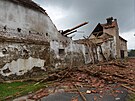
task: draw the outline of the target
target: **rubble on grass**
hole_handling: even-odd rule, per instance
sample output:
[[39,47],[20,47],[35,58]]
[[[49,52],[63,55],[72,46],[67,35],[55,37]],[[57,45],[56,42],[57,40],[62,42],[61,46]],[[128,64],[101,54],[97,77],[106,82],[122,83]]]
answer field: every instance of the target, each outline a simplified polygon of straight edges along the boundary
[[[115,97],[120,93],[124,93],[122,91],[114,89],[120,87],[124,87],[130,91],[135,92],[135,72],[134,74],[135,68],[135,60],[134,58],[134,63],[132,59],[129,59],[129,61],[113,61],[107,62],[91,65],[87,65],[79,67],[71,68],[67,68],[61,69],[54,71],[47,75],[49,76],[43,79],[38,82],[39,85],[42,81],[43,82],[53,81],[53,83],[43,90],[37,92],[29,97],[29,99],[40,99],[45,96],[47,96],[50,94],[58,92],[58,93],[65,92],[73,93],[77,93],[82,97],[83,101],[86,101],[85,96],[84,98],[83,94],[89,94],[96,93],[100,94],[100,98],[102,98],[103,97],[105,93],[109,91],[108,95],[109,94]],[[86,92],[83,92],[79,91],[79,88],[87,88]],[[75,98],[72,98],[71,101],[76,101],[79,99]],[[50,88],[54,89],[50,92]]]

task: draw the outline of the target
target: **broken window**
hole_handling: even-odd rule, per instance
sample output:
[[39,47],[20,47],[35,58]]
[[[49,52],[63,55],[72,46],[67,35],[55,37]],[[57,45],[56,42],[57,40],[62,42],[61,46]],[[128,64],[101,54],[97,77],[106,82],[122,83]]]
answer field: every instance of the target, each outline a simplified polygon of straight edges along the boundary
[[64,55],[65,54],[65,50],[63,49],[59,49],[59,55]]
[[21,28],[17,28],[17,31],[20,32],[21,32]]
[[2,51],[3,54],[7,54],[8,52],[6,48],[3,48]]
[[46,33],[46,36],[48,36],[48,33]]
[[88,54],[89,50],[90,49],[86,48],[85,53],[86,54]]
[[124,55],[124,50],[120,50],[122,60],[125,56]]
[[4,29],[5,32],[7,30],[7,26],[5,25],[3,29]]

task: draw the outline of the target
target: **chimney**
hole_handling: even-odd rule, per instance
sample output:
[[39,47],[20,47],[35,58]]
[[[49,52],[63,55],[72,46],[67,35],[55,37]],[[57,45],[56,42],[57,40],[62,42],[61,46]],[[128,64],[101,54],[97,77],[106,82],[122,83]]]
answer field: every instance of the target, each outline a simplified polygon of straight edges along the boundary
[[110,17],[105,20],[107,20],[107,24],[112,24],[113,17]]
[[113,20],[117,22],[117,19],[115,19]]

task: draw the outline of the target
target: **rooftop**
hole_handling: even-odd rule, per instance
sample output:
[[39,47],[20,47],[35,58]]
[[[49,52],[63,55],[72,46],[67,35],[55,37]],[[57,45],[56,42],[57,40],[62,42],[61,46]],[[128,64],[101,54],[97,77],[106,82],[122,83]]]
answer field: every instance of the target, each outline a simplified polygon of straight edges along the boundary
[[127,40],[126,40],[120,36],[119,35],[119,39],[124,41],[127,42]]
[[29,8],[36,10],[42,13],[47,15],[46,11],[41,7],[37,4],[31,0],[7,0],[9,1],[17,4],[22,5]]

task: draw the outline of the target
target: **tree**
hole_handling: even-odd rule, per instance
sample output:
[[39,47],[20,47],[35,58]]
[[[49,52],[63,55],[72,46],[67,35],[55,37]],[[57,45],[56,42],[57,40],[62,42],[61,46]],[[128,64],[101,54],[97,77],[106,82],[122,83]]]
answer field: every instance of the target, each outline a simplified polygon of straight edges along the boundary
[[133,49],[129,51],[128,54],[129,57],[135,57],[135,49],[134,51]]

